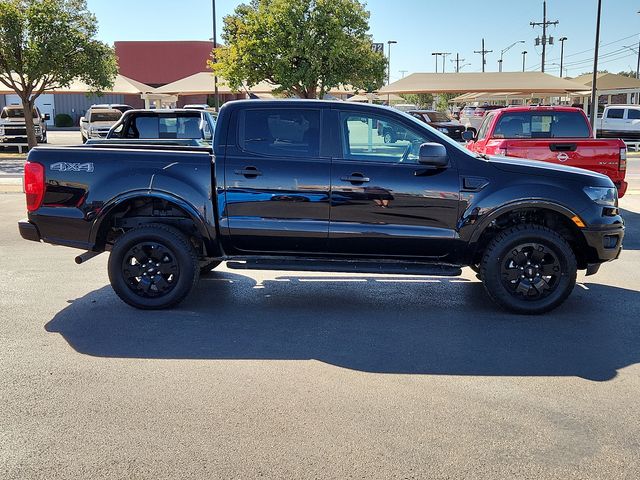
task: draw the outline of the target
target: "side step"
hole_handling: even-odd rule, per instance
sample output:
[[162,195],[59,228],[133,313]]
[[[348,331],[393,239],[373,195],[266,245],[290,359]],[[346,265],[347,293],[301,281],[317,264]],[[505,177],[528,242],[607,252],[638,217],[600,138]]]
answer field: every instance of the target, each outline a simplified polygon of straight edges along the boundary
[[459,276],[462,272],[461,268],[453,266],[419,263],[380,261],[354,261],[315,259],[304,259],[298,260],[284,259],[280,260],[272,259],[250,259],[245,261],[227,261],[227,267],[231,269],[242,270],[302,271],[348,273],[389,274],[443,276]]

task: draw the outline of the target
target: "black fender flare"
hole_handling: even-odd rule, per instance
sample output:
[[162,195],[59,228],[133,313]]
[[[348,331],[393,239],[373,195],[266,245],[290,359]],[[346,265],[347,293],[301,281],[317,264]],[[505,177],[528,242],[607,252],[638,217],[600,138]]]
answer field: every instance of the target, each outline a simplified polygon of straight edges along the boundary
[[556,202],[545,199],[525,199],[527,200],[516,201],[505,204],[493,210],[482,218],[473,231],[469,240],[469,245],[475,250],[478,241],[491,222],[500,216],[511,211],[524,208],[540,208],[555,211],[570,220],[577,214],[570,208]]
[[174,204],[186,212],[194,223],[197,230],[204,240],[208,245],[209,249],[216,247],[215,237],[212,237],[208,228],[205,220],[202,215],[192,204],[181,198],[167,192],[156,190],[140,189],[142,190],[134,190],[117,196],[109,200],[101,209],[99,214],[94,220],[91,228],[89,242],[95,246],[98,234],[103,224],[104,220],[108,218],[115,209],[128,201],[138,198],[150,199],[155,198],[167,201]]

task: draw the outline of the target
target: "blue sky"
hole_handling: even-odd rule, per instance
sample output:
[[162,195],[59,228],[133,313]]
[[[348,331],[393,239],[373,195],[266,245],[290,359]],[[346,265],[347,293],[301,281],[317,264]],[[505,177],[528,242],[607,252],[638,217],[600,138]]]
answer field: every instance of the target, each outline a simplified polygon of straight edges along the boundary
[[[486,49],[494,51],[487,56],[487,71],[497,71],[500,51],[516,41],[525,40],[527,44],[518,44],[504,55],[503,71],[520,71],[522,67],[522,50],[528,50],[527,63],[529,69],[539,67],[541,48],[534,46],[534,38],[542,32],[529,26],[529,21],[542,21],[542,0],[369,0],[366,7],[371,13],[371,32],[375,41],[397,40],[398,44],[392,46],[392,80],[401,78],[401,70],[412,72],[433,72],[435,67],[432,51],[446,51],[454,54],[446,60],[446,70],[452,72],[455,66],[449,60],[458,52],[468,65],[462,71],[481,71],[481,58],[472,51],[481,49],[481,38],[485,38]],[[117,40],[207,40],[211,35],[211,0],[88,0],[89,8],[97,15],[100,26],[100,39],[111,43]],[[560,21],[558,27],[551,27],[549,33],[557,38],[568,36],[565,46],[565,62],[570,77],[592,70],[594,34],[597,0],[547,0],[548,19]],[[601,36],[600,68],[614,72],[636,68],[637,55],[624,47],[632,44],[636,52],[640,30],[640,3],[636,0],[603,0]],[[237,0],[217,0],[218,27],[222,28],[222,17],[230,13],[241,2]],[[559,63],[560,48],[559,43],[548,50],[548,62]],[[547,64],[549,73],[558,74],[559,66]],[[439,71],[443,62],[440,58]]]

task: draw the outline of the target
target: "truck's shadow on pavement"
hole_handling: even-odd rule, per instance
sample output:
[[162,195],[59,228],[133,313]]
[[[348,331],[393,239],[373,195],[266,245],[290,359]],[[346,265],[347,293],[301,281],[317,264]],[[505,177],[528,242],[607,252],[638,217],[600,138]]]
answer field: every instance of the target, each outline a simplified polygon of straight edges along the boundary
[[93,356],[158,359],[200,359],[223,360],[259,359],[294,360],[313,359],[349,369],[379,373],[504,376],[577,376],[596,381],[608,380],[616,376],[617,370],[640,361],[639,295],[635,291],[589,283],[587,290],[578,286],[564,305],[547,316],[525,317],[502,313],[488,300],[480,283],[429,278],[434,283],[413,283],[400,279],[377,279],[366,276],[343,278],[283,276],[258,284],[248,277],[226,272],[215,272],[201,280],[201,284],[179,309],[168,311],[138,311],[123,305],[108,286],[74,301],[46,325],[46,331],[60,333],[76,351]]
[[625,221],[625,237],[623,241],[624,250],[640,250],[640,214],[629,210],[621,209],[620,211],[622,216]]

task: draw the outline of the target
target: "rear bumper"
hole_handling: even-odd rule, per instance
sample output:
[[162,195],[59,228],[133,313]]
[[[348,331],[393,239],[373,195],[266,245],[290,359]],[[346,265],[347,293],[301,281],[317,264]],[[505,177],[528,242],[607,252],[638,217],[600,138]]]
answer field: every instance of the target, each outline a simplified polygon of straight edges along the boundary
[[607,228],[593,229],[584,229],[582,232],[589,247],[595,251],[595,258],[590,259],[590,263],[600,263],[610,261],[619,257],[622,247],[625,228],[620,225],[618,226],[608,226]]
[[41,238],[40,233],[36,225],[30,222],[26,219],[18,221],[18,226],[20,234],[23,239],[33,241],[40,242]]
[[618,191],[618,197],[621,198],[624,196],[628,187],[628,183],[626,181],[622,180],[620,181],[614,181],[614,185],[615,185]]

